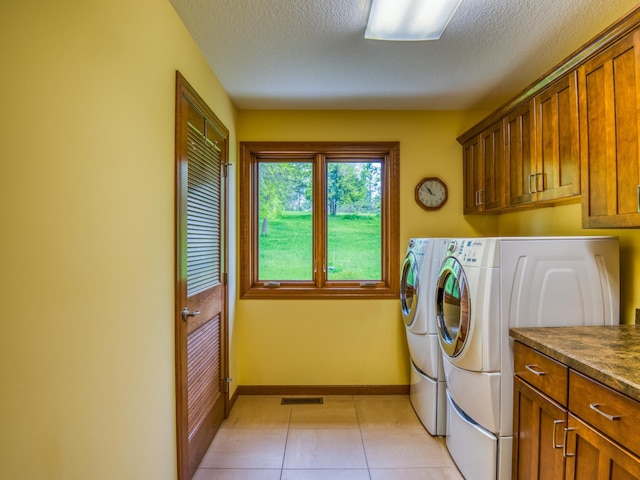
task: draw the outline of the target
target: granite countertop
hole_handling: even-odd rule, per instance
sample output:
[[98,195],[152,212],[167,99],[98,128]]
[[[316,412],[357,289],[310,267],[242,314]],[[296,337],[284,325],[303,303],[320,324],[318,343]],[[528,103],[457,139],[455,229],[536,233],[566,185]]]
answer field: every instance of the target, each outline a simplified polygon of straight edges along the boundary
[[640,325],[618,325],[612,326],[546,327],[512,328],[509,331],[512,338],[612,388],[640,401]]

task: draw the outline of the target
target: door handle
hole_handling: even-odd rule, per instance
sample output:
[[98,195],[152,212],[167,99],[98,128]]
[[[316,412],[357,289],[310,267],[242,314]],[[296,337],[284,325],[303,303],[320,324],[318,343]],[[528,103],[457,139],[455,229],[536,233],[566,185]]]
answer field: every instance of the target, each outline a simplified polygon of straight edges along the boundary
[[565,421],[563,420],[554,420],[553,423],[553,439],[552,437],[553,444],[553,448],[556,449],[564,449],[564,444],[560,445],[557,443],[556,436],[557,426],[565,423]]
[[200,311],[192,311],[187,307],[185,307],[181,313],[182,316],[182,320],[186,322],[187,321],[189,317],[194,317],[200,314]]

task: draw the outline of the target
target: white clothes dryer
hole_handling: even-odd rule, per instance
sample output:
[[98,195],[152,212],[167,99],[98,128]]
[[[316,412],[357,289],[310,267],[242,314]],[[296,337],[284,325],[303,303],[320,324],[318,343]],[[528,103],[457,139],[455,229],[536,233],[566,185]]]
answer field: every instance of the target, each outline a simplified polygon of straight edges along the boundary
[[436,316],[447,386],[447,424],[446,443],[452,457],[467,480],[509,479],[511,474],[513,387],[513,343],[509,337],[509,327],[589,325],[611,325],[619,322],[619,254],[618,239],[613,237],[517,237],[511,238],[482,238],[451,241],[436,284]]
[[412,238],[409,243],[405,259],[402,266],[400,292],[402,317],[405,325],[410,356],[410,399],[417,414],[427,431],[433,435],[445,436],[446,428],[446,411],[445,382],[435,316],[435,286],[442,261],[449,241],[445,239],[419,238]]

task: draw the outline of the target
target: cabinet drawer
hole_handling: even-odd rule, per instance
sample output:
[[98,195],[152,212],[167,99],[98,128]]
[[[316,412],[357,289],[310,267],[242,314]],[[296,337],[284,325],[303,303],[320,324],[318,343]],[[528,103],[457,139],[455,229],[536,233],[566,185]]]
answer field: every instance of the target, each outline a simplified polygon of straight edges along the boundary
[[573,413],[637,455],[640,454],[640,403],[597,382],[576,372],[571,371],[569,381],[569,409]]
[[514,373],[525,381],[534,386],[563,406],[567,406],[568,367],[518,342],[514,342]]

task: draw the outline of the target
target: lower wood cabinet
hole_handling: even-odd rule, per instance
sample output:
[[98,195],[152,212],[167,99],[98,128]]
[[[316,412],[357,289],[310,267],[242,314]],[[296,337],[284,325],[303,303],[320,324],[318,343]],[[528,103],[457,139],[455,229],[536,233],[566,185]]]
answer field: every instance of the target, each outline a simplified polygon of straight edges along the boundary
[[564,431],[567,420],[567,410],[517,377],[514,382],[514,431],[519,433],[514,435],[513,450],[513,479],[562,479],[565,465],[563,453],[564,441]]
[[[516,341],[514,347],[514,400],[513,479],[619,480],[640,479],[640,403],[587,377]],[[566,388],[560,388],[564,380]],[[563,373],[563,367],[568,375]]]
[[[631,480],[640,478],[640,458],[627,451],[588,424],[582,421],[573,415],[569,415],[568,427],[566,439],[567,443],[565,452],[566,458],[566,479],[589,480]],[[561,477],[547,477],[551,478],[563,478]]]

